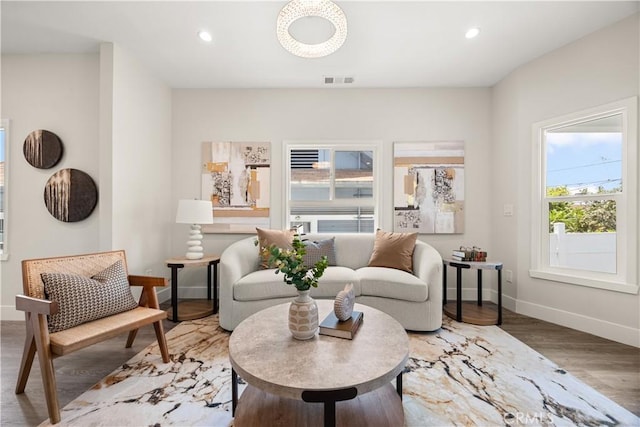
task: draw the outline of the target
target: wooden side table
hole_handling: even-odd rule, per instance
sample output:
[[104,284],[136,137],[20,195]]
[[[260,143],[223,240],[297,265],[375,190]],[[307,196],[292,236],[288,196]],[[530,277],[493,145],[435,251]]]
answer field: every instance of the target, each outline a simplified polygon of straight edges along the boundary
[[[464,322],[479,325],[502,325],[502,270],[503,264],[500,262],[480,262],[460,261],[449,259],[443,259],[443,311],[449,316],[460,322]],[[482,301],[482,270],[496,270],[498,274],[498,307],[497,312],[493,309],[483,306]],[[462,303],[462,269],[477,269],[477,303],[467,302]],[[448,304],[447,297],[447,265],[456,268],[456,289],[457,293],[455,311],[452,304]]]
[[[168,311],[168,319],[175,321],[179,321],[196,319],[217,313],[218,309],[218,277],[217,266],[220,261],[220,255],[204,255],[202,259],[192,260],[182,257],[172,258],[165,260],[166,265],[171,269],[171,302],[172,306]],[[192,267],[207,267],[207,299],[194,299],[184,300],[178,305],[178,270],[182,268],[189,268]],[[212,288],[213,290],[213,302],[212,299]]]

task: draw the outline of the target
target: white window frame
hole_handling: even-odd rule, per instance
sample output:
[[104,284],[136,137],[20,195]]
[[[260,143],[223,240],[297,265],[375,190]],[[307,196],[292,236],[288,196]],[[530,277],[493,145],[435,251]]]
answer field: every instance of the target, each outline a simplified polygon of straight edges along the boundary
[[[639,216],[637,212],[638,200],[638,114],[637,97],[632,97],[623,100],[536,123],[532,127],[533,154],[532,193],[532,209],[531,262],[530,277],[633,294],[638,294],[638,267],[637,263],[638,225]],[[608,199],[616,201],[616,245],[617,269],[616,273],[596,272],[551,266],[549,259],[549,237],[548,200],[546,196],[546,153],[544,136],[547,131],[609,116],[614,114],[622,114],[622,192],[618,194],[596,195],[592,196],[595,200]],[[590,196],[580,196],[581,200]]]
[[3,247],[2,252],[0,255],[0,261],[5,261],[9,259],[8,230],[8,198],[9,166],[10,126],[10,121],[7,119],[0,119],[0,128],[4,129],[5,138],[4,151],[4,189],[2,205],[4,210],[3,227],[4,227],[3,234]]
[[[284,141],[284,158],[285,176],[283,194],[285,194],[284,201],[285,228],[291,227],[290,211],[292,207],[334,206],[339,207],[368,207],[373,205],[374,209],[373,221],[375,230],[379,227],[381,207],[380,202],[382,173],[380,157],[382,153],[382,141],[347,141],[343,140],[333,141],[310,141]],[[305,150],[314,149],[322,150],[326,149],[342,151],[373,151],[373,173],[372,200],[368,199],[335,199],[334,194],[334,184],[335,175],[332,171],[335,166],[334,151],[332,151],[332,167],[330,191],[330,200],[314,201],[291,201],[291,181],[290,152],[297,149]]]

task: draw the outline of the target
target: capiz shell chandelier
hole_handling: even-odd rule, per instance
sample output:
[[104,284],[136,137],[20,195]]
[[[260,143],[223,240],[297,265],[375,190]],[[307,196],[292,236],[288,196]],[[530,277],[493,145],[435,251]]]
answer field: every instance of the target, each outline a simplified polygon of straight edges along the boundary
[[[334,52],[342,46],[346,39],[347,33],[347,22],[343,11],[338,5],[329,0],[293,0],[286,4],[281,10],[277,19],[277,36],[279,41],[283,47],[294,55],[305,58],[318,58],[326,56]],[[326,41],[316,44],[309,44],[303,43],[297,40],[290,34],[289,29],[292,23],[298,19],[311,16],[323,18],[332,23],[335,28],[334,34]]]

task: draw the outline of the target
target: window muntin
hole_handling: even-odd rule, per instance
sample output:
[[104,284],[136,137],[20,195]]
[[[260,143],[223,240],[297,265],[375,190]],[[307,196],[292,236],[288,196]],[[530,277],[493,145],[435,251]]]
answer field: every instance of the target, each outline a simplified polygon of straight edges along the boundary
[[532,261],[531,276],[545,279],[634,293],[638,292],[636,259],[637,229],[637,144],[637,99],[630,99],[539,123],[533,126],[535,147],[534,156],[534,202],[532,236]]
[[286,226],[301,226],[305,232],[334,233],[372,233],[377,223],[376,189],[377,183],[375,176],[377,172],[376,161],[377,143],[352,144],[348,143],[291,143],[286,146],[286,163],[288,167],[287,182]]

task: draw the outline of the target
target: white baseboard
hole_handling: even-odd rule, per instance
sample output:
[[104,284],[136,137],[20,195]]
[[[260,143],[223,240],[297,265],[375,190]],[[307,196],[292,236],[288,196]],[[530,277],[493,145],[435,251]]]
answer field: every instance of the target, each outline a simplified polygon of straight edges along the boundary
[[20,311],[15,308],[15,305],[4,305],[0,307],[0,320],[7,321],[25,321],[25,316],[23,311]]
[[516,301],[516,312],[528,316],[595,335],[607,339],[636,347],[640,347],[640,329],[630,327],[574,313],[520,300]]
[[[578,314],[512,298],[503,294],[503,307],[517,313],[585,332],[611,340],[636,347],[640,347],[640,329],[630,327]],[[0,309],[0,321],[24,321],[24,313],[18,310],[12,305],[2,305]],[[179,290],[179,298],[206,298],[207,290],[205,286],[185,287]],[[483,291],[483,300],[497,303],[497,290],[488,289]],[[467,288],[462,291],[463,300],[475,300],[477,296],[477,290],[473,288]],[[171,289],[168,287],[158,291],[158,298],[160,302],[169,301],[171,297]],[[455,295],[455,288],[447,289],[447,295],[450,301]]]
[[[462,301],[477,301],[477,288],[462,288]],[[483,289],[482,297],[483,301],[494,301],[491,294],[495,294],[496,298],[495,301],[497,301],[497,292],[490,289]],[[454,287],[452,288],[447,288],[447,296],[448,300],[456,300],[456,288]]]
[[[477,301],[477,288],[462,288],[462,299],[465,301]],[[497,290],[491,289],[483,289],[483,301],[490,301],[497,304],[498,299],[497,297],[498,293]],[[512,311],[516,311],[517,300],[511,297],[507,296],[503,294],[502,303],[504,308]],[[456,292],[456,288],[447,288],[447,294],[448,300],[455,300]]]
[[156,288],[156,292],[158,297],[159,304],[166,301],[170,301],[171,297],[171,290],[170,285],[169,287],[163,288],[162,289]]
[[[207,297],[207,286],[186,287],[186,286],[179,289],[178,296],[181,299],[188,299],[190,298],[203,299]],[[4,305],[0,307],[0,320],[5,321],[25,321],[24,312],[15,309],[15,305]],[[161,289],[156,288],[159,302],[171,301],[171,290],[170,286]]]

